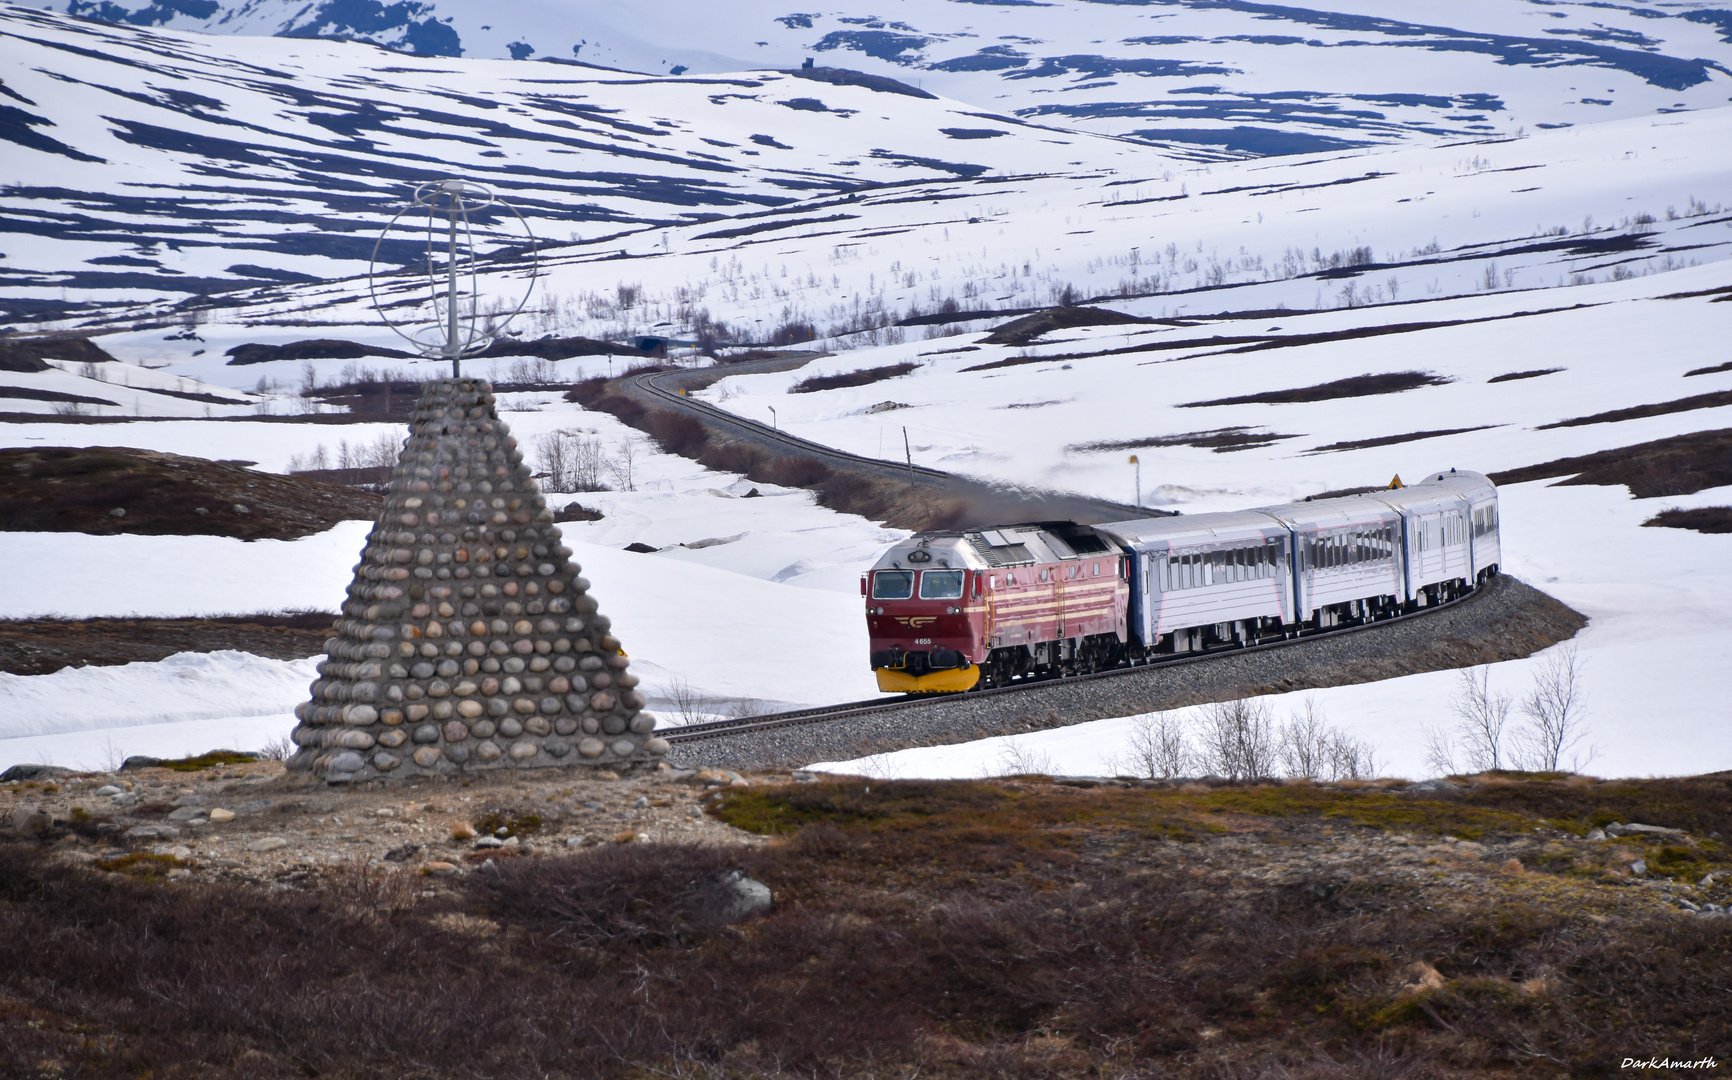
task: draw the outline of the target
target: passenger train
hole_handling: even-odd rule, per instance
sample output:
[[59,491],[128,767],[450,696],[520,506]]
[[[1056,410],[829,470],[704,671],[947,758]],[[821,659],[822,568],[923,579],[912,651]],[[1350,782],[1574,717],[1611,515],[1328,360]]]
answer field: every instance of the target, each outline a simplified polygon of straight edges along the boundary
[[1168,655],[1233,648],[1371,622],[1453,600],[1490,581],[1500,566],[1497,490],[1486,476],[1453,470],[1405,487],[1233,512],[1150,517],[1089,526],[1060,521],[917,534],[889,549],[862,579],[873,667],[881,691],[954,692],[1143,663]]

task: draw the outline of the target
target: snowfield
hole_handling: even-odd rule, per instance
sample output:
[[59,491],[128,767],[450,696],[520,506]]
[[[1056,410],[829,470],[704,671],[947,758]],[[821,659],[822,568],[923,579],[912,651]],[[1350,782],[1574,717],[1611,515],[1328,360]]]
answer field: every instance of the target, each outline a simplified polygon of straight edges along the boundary
[[[298,424],[302,364],[227,365],[231,347],[333,336],[382,350],[373,360],[311,362],[314,381],[436,370],[383,352],[398,343],[367,307],[363,251],[409,185],[458,166],[523,205],[548,245],[523,336],[689,335],[701,317],[743,343],[806,327],[825,356],[794,372],[726,377],[700,394],[720,408],[868,457],[899,457],[905,428],[915,463],[981,477],[1131,501],[1138,454],[1144,505],[1193,512],[1244,508],[1453,467],[1492,472],[1731,425],[1730,392],[1732,350],[1732,109],[1711,21],[1635,19],[1657,44],[1642,55],[1709,57],[1675,101],[1628,106],[1626,57],[1491,66],[1458,50],[1385,46],[1437,95],[1486,88],[1515,113],[1554,99],[1550,79],[1604,77],[1620,104],[1553,130],[1354,134],[1397,143],[1237,161],[1196,161],[1078,112],[1068,133],[979,115],[1037,106],[961,96],[1002,82],[1023,95],[1061,84],[932,67],[994,46],[931,29],[952,18],[1080,52],[1055,19],[1161,21],[1194,61],[1211,51],[1260,78],[1313,76],[1322,67],[1256,68],[1230,24],[1255,8],[1067,4],[906,15],[926,44],[873,62],[854,37],[823,50],[954,96],[939,99],[691,64],[691,76],[653,78],[510,61],[415,57],[324,41],[227,39],[81,22],[22,8],[0,8],[9,64],[0,76],[63,151],[9,144],[0,300],[20,328],[90,332],[123,363],[0,374],[4,409],[0,445],[124,445],[256,462],[265,471],[402,436],[392,424]],[[857,577],[899,533],[814,505],[811,493],[751,483],[660,452],[645,436],[548,392],[505,395],[503,414],[533,462],[538,441],[561,432],[593,440],[612,464],[608,491],[563,495],[606,516],[562,526],[665,722],[871,695]],[[1727,487],[1657,498],[1545,480],[1502,487],[1505,568],[1591,617],[1579,638],[1596,774],[1696,773],[1732,767],[1728,537],[1641,525],[1661,509],[1732,504]],[[0,533],[7,565],[31,568],[0,583],[0,615],[164,615],[337,607],[367,526],[352,522],[299,542]],[[100,762],[107,754],[259,747],[288,731],[300,667],[259,660],[196,681],[171,661],[0,681],[0,761]],[[886,775],[975,776],[1045,756],[1061,773],[1115,772],[1126,765],[1127,718],[1003,741],[932,748],[821,767]],[[1333,723],[1375,746],[1388,774],[1428,776],[1424,729],[1450,725],[1451,673],[1314,692]],[[1016,345],[986,343],[985,330],[1066,296],[1150,321],[1062,330]],[[1486,33],[1508,34],[1557,7],[1556,29],[1624,31],[1634,15],[1578,5],[1478,5]],[[1409,390],[1311,401],[1219,403],[1221,399],[1413,372]],[[790,394],[799,379],[905,363],[911,373],[850,389]],[[757,28],[697,37],[715,16],[694,10],[689,31],[726,61]],[[1522,695],[1545,656],[1495,666],[1493,688]],[[565,382],[611,370],[606,356],[553,364]],[[1677,402],[1668,412],[1557,425],[1620,409]],[[277,33],[261,4],[228,29]],[[821,15],[799,40],[843,32]],[[1003,130],[1001,136],[956,138],[953,127]],[[469,369],[510,376],[509,359]]]
[[437,57],[511,57],[533,71],[563,60],[687,78],[761,68],[797,68],[804,60],[894,77],[931,92],[1035,122],[1135,137],[1197,156],[1281,154],[1371,143],[1508,133],[1724,103],[1732,57],[1732,17],[1708,4],[1626,7],[1595,2],[1487,3],[1447,0],[1395,8],[1362,0],[1319,0],[1311,6],[1206,0],[1156,4],[1061,0],[1032,3],[920,3],[904,0],[803,12],[762,0],[715,5],[676,0],[629,4],[576,0],[524,0],[505,6],[469,0],[431,0],[375,6],[328,0],[216,0],[207,4],[57,1],[52,8],[105,14],[137,24],[225,34],[349,37]]

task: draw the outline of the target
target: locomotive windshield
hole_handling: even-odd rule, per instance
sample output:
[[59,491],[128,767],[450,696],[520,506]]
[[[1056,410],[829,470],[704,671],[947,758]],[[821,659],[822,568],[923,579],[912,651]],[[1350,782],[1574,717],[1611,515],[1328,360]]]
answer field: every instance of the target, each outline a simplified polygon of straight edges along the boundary
[[874,599],[909,599],[912,595],[914,574],[910,571],[878,571],[873,576],[873,590],[872,595]]
[[960,599],[963,593],[964,573],[958,570],[925,570],[922,575],[920,593],[921,599]]

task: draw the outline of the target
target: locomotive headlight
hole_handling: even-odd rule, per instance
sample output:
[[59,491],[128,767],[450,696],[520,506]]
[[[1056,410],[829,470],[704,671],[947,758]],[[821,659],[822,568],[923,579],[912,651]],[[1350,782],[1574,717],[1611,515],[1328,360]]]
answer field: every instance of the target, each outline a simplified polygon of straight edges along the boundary
[[952,606],[946,608],[947,614],[953,615],[960,614],[962,610],[960,607]]

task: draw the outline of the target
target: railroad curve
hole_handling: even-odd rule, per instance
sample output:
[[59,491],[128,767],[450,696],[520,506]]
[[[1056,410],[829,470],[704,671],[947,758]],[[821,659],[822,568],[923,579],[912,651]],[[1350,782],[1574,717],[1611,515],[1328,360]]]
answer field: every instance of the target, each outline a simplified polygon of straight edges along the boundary
[[962,500],[979,527],[1022,521],[1067,519],[1089,524],[1166,514],[1161,511],[1070,493],[991,482],[919,465],[866,457],[817,443],[735,414],[687,395],[728,375],[791,370],[810,362],[817,355],[803,355],[696,369],[654,372],[624,376],[616,382],[621,395],[643,406],[677,412],[697,419],[716,441],[745,441],[776,457],[813,459],[836,471],[847,472],[882,482],[903,483],[925,494]]

